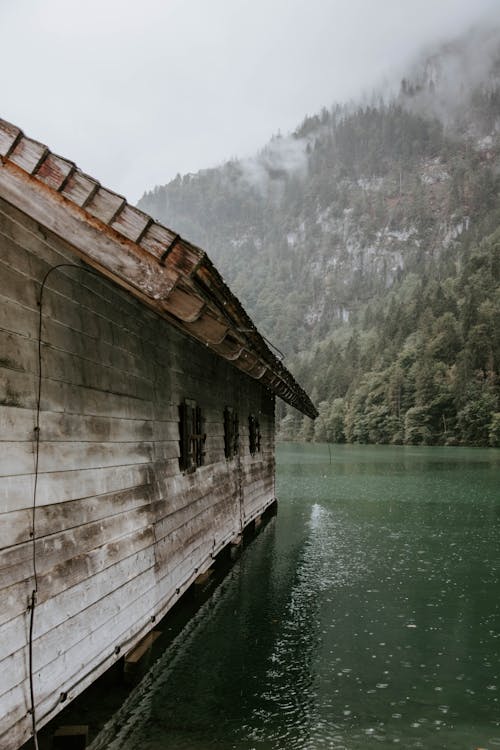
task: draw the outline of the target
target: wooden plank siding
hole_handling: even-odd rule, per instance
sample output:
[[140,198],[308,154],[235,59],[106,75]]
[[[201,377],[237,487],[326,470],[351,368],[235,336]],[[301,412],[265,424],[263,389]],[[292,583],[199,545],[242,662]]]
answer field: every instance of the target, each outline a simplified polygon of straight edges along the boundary
[[[188,337],[106,279],[90,272],[62,241],[5,201],[0,199],[0,748],[16,750],[31,734],[28,645],[30,612],[27,605],[34,586],[33,552],[36,560],[38,588],[34,617],[33,678],[38,726],[43,725],[62,708],[61,693],[72,699],[150,631],[198,574],[208,568],[216,553],[274,500],[274,394],[204,346]],[[179,406],[184,398],[194,399],[204,412],[206,437],[204,465],[187,474],[179,470]],[[67,264],[49,274],[43,298],[41,362],[42,368],[39,457],[35,518],[35,542],[32,536],[36,444],[35,435],[39,367],[38,332],[40,286],[45,274],[58,264]],[[141,212],[120,214],[120,203],[105,202],[102,194],[91,203],[93,212],[117,212],[116,218],[134,237],[147,228]],[[229,461],[224,455],[224,408],[228,405],[239,414],[240,452]],[[252,456],[249,451],[248,414],[259,416],[262,439],[261,451]],[[33,160],[38,152],[18,155]]]

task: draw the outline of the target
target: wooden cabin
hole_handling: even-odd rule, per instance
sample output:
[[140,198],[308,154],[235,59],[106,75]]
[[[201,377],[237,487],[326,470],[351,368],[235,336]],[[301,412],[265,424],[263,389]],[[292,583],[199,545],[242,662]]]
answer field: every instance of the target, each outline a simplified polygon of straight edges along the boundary
[[214,556],[275,500],[274,409],[276,395],[314,419],[316,412],[308,397],[268,346],[205,254],[42,145],[25,137],[19,129],[0,119],[0,749],[16,750],[152,629],[198,575],[209,567]]

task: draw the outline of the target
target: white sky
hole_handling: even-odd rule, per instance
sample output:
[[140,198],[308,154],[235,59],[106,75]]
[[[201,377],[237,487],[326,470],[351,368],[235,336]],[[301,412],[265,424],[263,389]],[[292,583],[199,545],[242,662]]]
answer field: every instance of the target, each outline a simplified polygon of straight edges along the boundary
[[107,186],[135,202],[145,190],[168,181],[177,174],[212,166],[232,156],[247,156],[265,144],[273,133],[293,131],[306,114],[313,114],[325,105],[355,97],[385,77],[396,76],[423,45],[452,37],[485,18],[500,22],[500,0],[138,0],[0,0],[0,116],[20,126],[28,136],[44,142],[54,151],[70,159]]

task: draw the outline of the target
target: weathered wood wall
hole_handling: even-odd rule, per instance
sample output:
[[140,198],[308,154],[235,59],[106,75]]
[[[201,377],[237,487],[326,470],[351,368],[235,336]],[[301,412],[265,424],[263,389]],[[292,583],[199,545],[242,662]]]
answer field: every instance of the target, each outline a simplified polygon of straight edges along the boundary
[[[30,737],[28,648],[29,598],[34,586],[32,527],[38,363],[38,306],[41,280],[52,265],[77,262],[80,268],[61,268],[51,273],[44,294],[39,470],[35,519],[35,555],[38,578],[38,596],[34,619],[33,663],[37,721],[42,726],[62,708],[61,694],[73,698],[144,635],[171,606],[219,549],[274,500],[274,397],[259,384],[155,316],[105,279],[86,273],[65,244],[6,203],[0,203],[0,748],[14,750]],[[179,404],[184,397],[195,399],[205,412],[207,437],[205,465],[189,475],[179,471]],[[240,421],[240,457],[224,459],[223,407],[234,406]],[[262,450],[253,456],[249,452],[248,413],[259,415],[262,435]]]

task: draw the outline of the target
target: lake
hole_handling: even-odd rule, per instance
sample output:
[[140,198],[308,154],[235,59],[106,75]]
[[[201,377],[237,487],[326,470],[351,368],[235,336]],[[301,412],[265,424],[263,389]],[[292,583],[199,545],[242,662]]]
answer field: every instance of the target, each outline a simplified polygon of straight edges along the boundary
[[115,738],[107,750],[298,750],[382,748],[500,748],[500,451],[492,449],[302,445],[283,445],[278,448],[277,492],[280,501],[278,515],[254,540],[212,596],[180,632],[115,719]]

